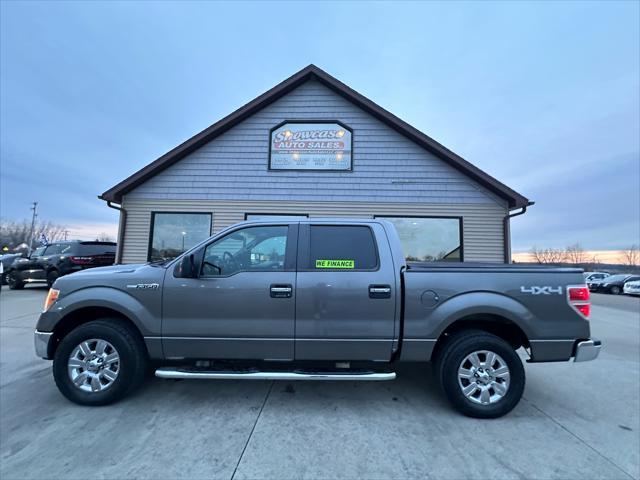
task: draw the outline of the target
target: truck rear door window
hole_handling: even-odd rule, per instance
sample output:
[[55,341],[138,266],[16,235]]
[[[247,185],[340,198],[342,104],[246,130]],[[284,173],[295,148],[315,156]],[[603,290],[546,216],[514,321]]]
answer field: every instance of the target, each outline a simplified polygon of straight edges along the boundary
[[361,270],[375,270],[378,266],[378,256],[374,237],[370,228],[366,226],[349,226],[311,225],[310,230],[310,250],[308,269],[317,271],[332,270],[340,271]]

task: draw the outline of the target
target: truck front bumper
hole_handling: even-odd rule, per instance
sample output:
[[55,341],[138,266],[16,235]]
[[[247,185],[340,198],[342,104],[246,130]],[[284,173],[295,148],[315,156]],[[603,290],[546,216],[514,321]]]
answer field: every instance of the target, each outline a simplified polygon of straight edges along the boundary
[[35,329],[34,336],[34,343],[36,355],[44,359],[49,359],[49,345],[53,336],[53,332],[41,332]]
[[600,340],[594,339],[590,339],[588,340],[578,341],[575,347],[574,362],[580,362],[593,360],[597,358],[600,352],[602,344]]

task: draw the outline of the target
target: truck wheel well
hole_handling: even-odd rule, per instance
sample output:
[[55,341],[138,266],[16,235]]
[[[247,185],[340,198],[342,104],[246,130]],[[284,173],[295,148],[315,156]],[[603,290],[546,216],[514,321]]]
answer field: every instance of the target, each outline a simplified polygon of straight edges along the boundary
[[131,328],[131,331],[138,335],[142,341],[144,339],[136,326],[128,317],[117,311],[106,307],[85,307],[74,311],[65,316],[55,327],[53,333],[53,340],[50,345],[49,357],[52,358],[61,340],[74,329],[81,325],[98,319],[111,318],[120,320]]
[[438,339],[432,355],[432,359],[437,359],[440,351],[448,338],[455,334],[464,330],[482,330],[497,336],[508,342],[515,350],[521,347],[530,348],[530,344],[526,335],[520,327],[510,320],[504,317],[486,314],[487,315],[474,315],[457,320],[447,327]]

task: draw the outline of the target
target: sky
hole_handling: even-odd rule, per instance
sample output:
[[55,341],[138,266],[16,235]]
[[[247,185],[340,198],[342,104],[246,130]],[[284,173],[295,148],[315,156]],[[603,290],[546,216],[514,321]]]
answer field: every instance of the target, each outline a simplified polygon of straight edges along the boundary
[[39,201],[39,217],[66,225],[74,236],[117,231],[117,214],[96,196],[148,163],[312,62],[535,202],[526,214],[512,220],[513,251],[528,251],[532,246],[560,248],[576,242],[591,250],[621,249],[640,242],[640,2],[411,2],[407,3],[285,2],[27,2],[0,1],[0,216],[12,219],[30,218],[30,202]]

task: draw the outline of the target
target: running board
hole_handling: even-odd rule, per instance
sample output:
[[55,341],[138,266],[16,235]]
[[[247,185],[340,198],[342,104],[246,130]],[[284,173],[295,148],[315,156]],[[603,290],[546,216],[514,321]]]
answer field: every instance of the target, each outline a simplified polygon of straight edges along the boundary
[[172,379],[230,379],[235,380],[242,379],[265,380],[283,380],[287,381],[308,380],[351,381],[381,381],[392,380],[396,378],[395,372],[373,372],[369,371],[357,372],[332,372],[328,373],[322,372],[303,372],[305,371],[274,372],[258,371],[252,370],[244,372],[240,371],[219,371],[189,370],[163,367],[157,369],[155,373],[156,377]]

